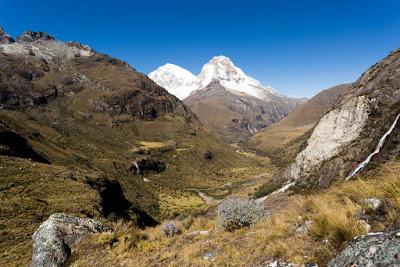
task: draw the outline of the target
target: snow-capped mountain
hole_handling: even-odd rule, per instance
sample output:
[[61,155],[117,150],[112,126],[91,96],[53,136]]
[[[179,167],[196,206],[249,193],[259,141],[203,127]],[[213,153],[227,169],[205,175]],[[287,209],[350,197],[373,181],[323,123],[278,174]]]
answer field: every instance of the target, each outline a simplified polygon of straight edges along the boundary
[[218,80],[222,86],[234,93],[243,93],[248,94],[257,98],[264,100],[269,100],[271,94],[277,95],[277,92],[273,90],[271,86],[264,86],[258,81],[247,75],[243,72],[241,68],[235,66],[231,60],[227,57],[223,56],[216,56],[211,59],[208,63],[204,65],[200,73],[197,78],[198,83],[200,88],[206,87],[210,82],[214,80]]
[[193,75],[192,73],[174,64],[165,64],[149,74],[149,77],[158,84],[179,98],[183,99],[190,95],[194,91],[205,87],[215,80],[219,81],[222,86],[233,93],[238,94],[247,94],[268,102],[271,98],[271,95],[279,95],[271,86],[263,86],[260,82],[245,74],[240,68],[235,66],[229,58],[224,56],[215,56],[208,63],[203,66],[201,71],[198,76]]
[[197,77],[190,72],[178,66],[173,64],[167,63],[149,74],[148,76],[159,85],[164,88],[168,90],[168,92],[174,95],[180,99],[186,98],[190,93],[198,88],[198,84],[196,83]]
[[150,73],[149,77],[157,83],[179,98],[184,99],[184,103],[196,114],[199,119],[207,128],[228,141],[235,142],[243,140],[254,134],[260,130],[285,117],[303,100],[289,98],[279,94],[270,86],[265,86],[260,82],[245,74],[241,68],[235,66],[229,58],[224,56],[216,56],[203,66],[198,76],[194,75],[188,71],[178,66],[171,64],[167,64]]

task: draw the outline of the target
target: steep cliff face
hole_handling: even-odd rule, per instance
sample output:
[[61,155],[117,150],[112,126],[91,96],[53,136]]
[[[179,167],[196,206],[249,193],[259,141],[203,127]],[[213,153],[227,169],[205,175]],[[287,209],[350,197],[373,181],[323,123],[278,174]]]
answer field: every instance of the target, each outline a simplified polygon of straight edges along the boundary
[[285,118],[252,136],[250,141],[253,146],[262,151],[268,154],[276,160],[280,165],[284,165],[293,161],[298,152],[299,147],[301,147],[302,143],[308,139],[306,136],[310,133],[322,117],[334,107],[344,94],[348,92],[352,84],[342,84],[323,90],[309,100],[304,103],[297,108]]
[[[313,130],[304,149],[297,155],[295,160],[284,174],[285,179],[294,180],[302,186],[326,186],[334,180],[343,179],[348,176],[352,169],[365,159],[375,148],[382,136],[388,131],[400,110],[400,51],[397,50],[364,73],[352,86],[347,94],[343,95],[338,104],[320,120]],[[385,143],[380,153],[372,159],[376,162],[395,157],[399,153],[400,127],[397,125]]]

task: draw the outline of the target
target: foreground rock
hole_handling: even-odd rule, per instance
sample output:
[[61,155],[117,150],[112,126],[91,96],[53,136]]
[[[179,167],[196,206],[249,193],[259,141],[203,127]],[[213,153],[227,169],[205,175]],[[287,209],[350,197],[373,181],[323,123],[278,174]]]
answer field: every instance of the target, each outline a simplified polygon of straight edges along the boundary
[[357,238],[346,247],[336,258],[329,262],[328,267],[359,266],[400,266],[400,231],[391,231],[393,232],[371,234]]
[[78,243],[83,236],[90,233],[97,233],[106,231],[109,229],[102,224],[92,219],[86,218],[80,218],[73,216],[60,213],[50,215],[49,219],[42,223],[33,235],[33,250],[31,267],[56,266],[62,266],[66,261],[70,255],[71,251],[71,247]]

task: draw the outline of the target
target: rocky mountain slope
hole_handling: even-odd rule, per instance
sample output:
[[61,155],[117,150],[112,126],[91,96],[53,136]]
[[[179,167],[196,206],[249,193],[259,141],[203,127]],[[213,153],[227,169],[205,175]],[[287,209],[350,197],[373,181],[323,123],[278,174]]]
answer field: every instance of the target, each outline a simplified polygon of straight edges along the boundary
[[197,77],[183,69],[174,65],[168,64],[161,67],[148,75],[158,84],[164,86],[170,92],[184,98],[184,101],[198,117],[200,121],[212,131],[228,141],[238,141],[243,140],[274,122],[278,121],[286,116],[302,101],[285,97],[279,94],[270,86],[264,86],[258,81],[248,76],[239,68],[235,66],[229,58],[222,56],[218,56],[213,58],[206,64],[202,68],[201,72]]
[[207,208],[202,199],[192,188],[205,188],[225,184],[230,180],[241,179],[245,176],[259,173],[264,164],[242,155],[205,132],[195,116],[181,101],[125,62],[97,52],[87,46],[73,42],[63,42],[46,33],[28,31],[14,39],[1,29],[0,36],[0,160],[1,169],[0,196],[2,200],[0,222],[2,229],[0,252],[1,265],[9,266],[13,262],[25,262],[30,256],[30,237],[40,222],[54,212],[66,212],[82,216],[113,219],[126,217],[140,226],[150,225],[177,212],[183,213],[194,212]]
[[[375,162],[380,162],[395,158],[399,154],[400,126],[396,124],[400,108],[400,50],[396,50],[384,59],[366,71],[335,104],[334,108],[321,118],[313,130],[302,150],[296,157],[294,161],[285,172],[283,176],[286,179],[304,187],[327,186],[334,180],[340,180],[345,178],[375,150],[380,141],[385,141],[379,153],[372,158],[370,166]],[[385,136],[386,140],[381,139]]]
[[297,108],[287,117],[252,136],[250,141],[251,145],[264,152],[267,153],[283,163],[293,160],[302,144],[307,140],[306,137],[322,117],[333,108],[343,95],[347,93],[351,86],[351,84],[342,84],[322,91]]

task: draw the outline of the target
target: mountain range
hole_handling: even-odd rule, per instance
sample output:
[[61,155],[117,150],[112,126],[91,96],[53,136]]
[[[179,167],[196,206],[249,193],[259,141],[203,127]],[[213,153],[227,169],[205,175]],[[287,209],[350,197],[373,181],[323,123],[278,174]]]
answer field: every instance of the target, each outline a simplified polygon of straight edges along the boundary
[[227,266],[295,266],[300,263],[309,266],[395,266],[399,264],[400,174],[400,48],[366,70],[354,83],[338,85],[322,91],[309,100],[288,98],[248,76],[227,57],[219,56],[211,59],[197,76],[175,65],[166,64],[147,76],[123,61],[96,51],[88,46],[75,42],[64,42],[47,33],[29,30],[14,38],[0,29],[0,265],[5,266]]
[[195,76],[188,71],[176,65],[168,64],[160,67],[149,74],[150,78],[173,94],[182,99],[187,106],[196,114],[199,119],[209,130],[228,141],[235,142],[243,140],[274,122],[276,122],[285,117],[297,106],[305,100],[303,99],[294,99],[283,96],[276,91],[270,86],[265,86],[260,82],[245,74],[240,68],[235,66],[229,58],[224,56],[216,56],[203,66],[199,75]]

